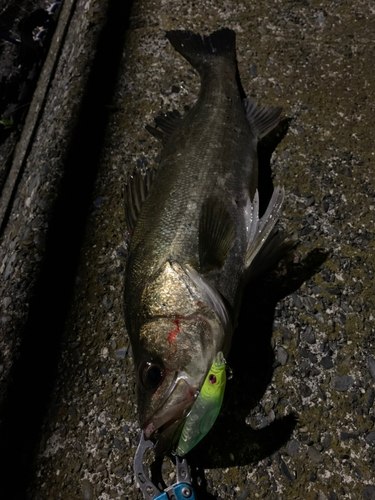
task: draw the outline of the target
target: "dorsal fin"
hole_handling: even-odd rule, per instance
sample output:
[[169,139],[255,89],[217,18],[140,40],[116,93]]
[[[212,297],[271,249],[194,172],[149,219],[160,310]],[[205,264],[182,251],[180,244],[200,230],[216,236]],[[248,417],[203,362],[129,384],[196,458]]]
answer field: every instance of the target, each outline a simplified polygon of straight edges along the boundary
[[261,106],[257,107],[256,101],[248,98],[244,100],[244,104],[247,117],[248,120],[254,133],[259,139],[267,135],[271,130],[277,126],[280,121],[281,117],[282,107],[265,106]]
[[210,197],[204,203],[202,207],[200,217],[198,238],[199,246],[199,264],[201,272],[207,272],[213,269],[222,267],[233,244],[235,236],[234,226],[229,213],[224,202],[218,199]]
[[138,171],[139,172],[128,173],[126,182],[124,199],[125,205],[125,215],[127,227],[130,232],[134,230],[137,219],[141,210],[142,204],[146,198],[156,173],[155,169],[146,168],[145,175]]
[[163,115],[159,115],[154,118],[157,128],[152,127],[148,125],[145,126],[146,130],[150,132],[154,137],[160,141],[165,145],[169,140],[171,136],[180,125],[182,121],[182,117],[178,110],[174,110]]

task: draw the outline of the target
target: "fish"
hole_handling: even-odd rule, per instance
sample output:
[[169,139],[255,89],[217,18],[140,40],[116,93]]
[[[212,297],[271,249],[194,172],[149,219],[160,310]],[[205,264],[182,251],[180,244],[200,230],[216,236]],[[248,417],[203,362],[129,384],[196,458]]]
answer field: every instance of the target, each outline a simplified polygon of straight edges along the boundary
[[176,110],[155,117],[155,127],[146,124],[146,129],[163,144],[159,168],[129,174],[125,191],[125,212],[128,229],[132,234],[126,266],[124,296],[125,324],[131,341],[137,384],[139,421],[145,437],[155,442],[155,452],[161,456],[174,448],[181,434],[184,423],[196,400],[218,352],[227,357],[236,325],[244,287],[250,279],[276,262],[290,246],[284,234],[276,227],[284,197],[284,189],[276,186],[263,216],[259,211],[257,143],[281,121],[282,107],[258,106],[253,100],[244,98],[236,61],[235,32],[226,27],[206,36],[179,30],[170,31],[165,34],[172,46],[200,73],[201,86],[196,103],[183,116]]

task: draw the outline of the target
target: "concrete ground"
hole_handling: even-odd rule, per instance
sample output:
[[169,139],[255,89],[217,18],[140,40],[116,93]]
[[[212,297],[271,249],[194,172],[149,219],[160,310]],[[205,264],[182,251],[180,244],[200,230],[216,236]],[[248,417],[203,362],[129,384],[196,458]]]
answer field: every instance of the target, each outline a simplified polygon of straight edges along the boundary
[[[260,144],[261,195],[268,196],[271,183],[285,186],[286,198],[282,223],[287,232],[299,235],[299,246],[279,266],[248,286],[229,362],[235,377],[228,383],[224,405],[215,427],[187,458],[193,474],[198,498],[283,499],[375,499],[375,432],[374,387],[375,379],[374,242],[374,102],[375,80],[373,75],[375,11],[371,2],[320,1],[202,2],[139,0],[132,5],[129,22],[118,2],[111,2],[107,13],[102,2],[77,2],[73,21],[89,33],[107,17],[110,28],[104,31],[106,54],[118,50],[118,74],[112,75],[98,44],[100,60],[115,86],[107,89],[95,115],[95,91],[90,89],[87,130],[101,129],[100,136],[84,136],[70,148],[72,166],[61,189],[63,205],[57,208],[58,218],[49,220],[53,250],[60,245],[59,230],[62,226],[64,250],[51,260],[51,250],[40,251],[41,260],[46,259],[48,275],[42,275],[31,320],[18,383],[24,401],[10,406],[18,411],[16,419],[9,410],[6,420],[12,431],[5,448],[9,475],[19,473],[17,457],[27,456],[23,465],[30,478],[27,496],[17,482],[8,483],[9,498],[52,499],[143,499],[133,474],[133,460],[139,437],[135,380],[129,340],[124,326],[122,301],[126,254],[123,189],[127,172],[158,164],[161,148],[143,127],[160,111],[181,110],[195,102],[200,81],[188,63],[173,50],[163,35],[170,29],[185,29],[206,34],[224,26],[236,30],[239,71],[245,92],[262,104],[283,105],[285,120],[277,132]],[[2,291],[3,325],[9,325],[17,315],[17,304]],[[44,370],[49,383],[44,386],[43,414],[34,422],[41,400],[38,395]],[[166,458],[162,466],[165,483],[174,482],[174,469]],[[1,269],[4,290],[15,277],[5,263]],[[23,207],[27,199],[20,188],[11,217],[17,218],[17,207]],[[70,203],[84,212],[83,225],[76,225]],[[44,132],[52,149],[58,143],[58,130]],[[73,39],[66,49],[84,51],[86,37],[82,35],[79,46]],[[64,312],[60,311],[60,282],[64,282]],[[99,158],[96,180],[88,167]],[[70,240],[70,225],[83,236]],[[74,244],[80,254],[69,258],[69,250]],[[107,79],[97,66],[98,83]],[[38,364],[39,378],[34,378],[33,360]],[[79,74],[71,76],[66,88],[73,84]],[[69,69],[69,57],[63,52],[65,67]],[[51,348],[48,334],[58,340]],[[39,320],[44,335],[38,337]],[[30,228],[38,235],[38,224]],[[30,445],[30,432],[36,437]]]

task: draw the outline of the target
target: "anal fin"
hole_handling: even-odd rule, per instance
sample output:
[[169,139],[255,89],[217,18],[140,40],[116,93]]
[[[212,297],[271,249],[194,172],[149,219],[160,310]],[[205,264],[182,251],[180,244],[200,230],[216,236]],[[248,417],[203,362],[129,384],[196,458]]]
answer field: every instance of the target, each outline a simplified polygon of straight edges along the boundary
[[135,172],[127,175],[127,182],[126,182],[124,199],[125,203],[125,215],[127,227],[130,232],[134,230],[142,205],[147,196],[156,172],[154,169],[147,168],[145,174],[139,172]]
[[145,126],[146,130],[149,132],[157,139],[165,145],[169,140],[171,136],[180,125],[182,121],[182,117],[178,110],[174,110],[164,114],[156,116],[154,119],[155,123],[158,128],[155,128],[148,125]]
[[199,264],[200,270],[204,273],[214,269],[222,267],[234,242],[235,236],[234,226],[229,213],[224,202],[215,198],[210,197],[204,203],[201,210],[198,236],[199,240]]

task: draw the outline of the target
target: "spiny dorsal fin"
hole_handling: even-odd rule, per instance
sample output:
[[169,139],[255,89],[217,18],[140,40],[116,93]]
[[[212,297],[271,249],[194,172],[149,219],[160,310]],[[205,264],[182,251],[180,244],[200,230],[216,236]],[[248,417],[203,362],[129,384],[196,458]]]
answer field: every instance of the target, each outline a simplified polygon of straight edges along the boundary
[[224,202],[214,198],[208,198],[204,203],[202,207],[200,217],[198,238],[199,244],[199,263],[201,272],[206,272],[216,268],[222,267],[233,244],[235,236],[235,232],[232,220]]
[[178,110],[174,110],[163,115],[159,115],[154,118],[157,128],[152,127],[148,125],[145,126],[146,130],[150,132],[157,139],[165,145],[169,140],[171,136],[180,125],[182,121],[182,117]]
[[251,99],[244,99],[244,104],[247,117],[248,120],[254,133],[259,139],[267,135],[271,130],[277,126],[280,121],[282,109],[281,107],[265,106],[261,106],[257,107],[257,105],[255,101]]
[[245,210],[247,221],[246,225],[248,245],[246,255],[246,267],[249,268],[253,262],[255,258],[266,244],[268,239],[270,236],[279,216],[284,196],[284,188],[276,187],[274,191],[268,206],[265,212],[261,218],[259,218],[259,195],[257,190],[255,194],[252,203],[249,197]]
[[139,171],[132,174],[128,173],[127,176],[127,180],[125,188],[125,194],[124,198],[125,204],[125,214],[127,226],[129,232],[133,231],[143,203],[147,196],[156,172],[154,169],[146,168],[146,172],[142,175]]

